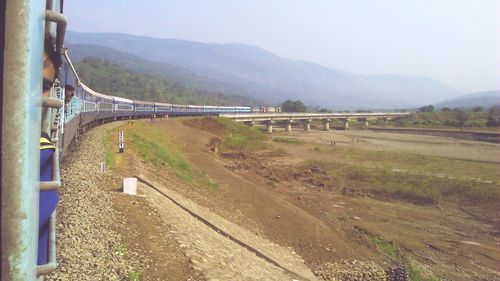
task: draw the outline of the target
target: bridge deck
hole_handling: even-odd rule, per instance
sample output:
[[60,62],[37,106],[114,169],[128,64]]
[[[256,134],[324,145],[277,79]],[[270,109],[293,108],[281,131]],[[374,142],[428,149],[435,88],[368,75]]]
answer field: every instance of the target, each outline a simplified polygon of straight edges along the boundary
[[284,120],[313,120],[336,119],[347,119],[351,118],[368,119],[386,118],[390,119],[397,118],[408,117],[411,113],[391,112],[380,112],[378,113],[263,113],[241,114],[220,114],[219,116],[232,119],[236,121],[243,122],[249,121]]

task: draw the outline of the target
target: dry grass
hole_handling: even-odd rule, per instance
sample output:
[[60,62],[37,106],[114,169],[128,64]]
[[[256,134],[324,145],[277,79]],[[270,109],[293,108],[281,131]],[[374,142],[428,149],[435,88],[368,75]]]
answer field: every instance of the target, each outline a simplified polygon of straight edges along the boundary
[[[146,163],[152,164],[158,168],[165,166],[170,167],[177,177],[186,182],[192,183],[196,185],[202,186],[210,190],[216,190],[218,186],[212,181],[201,171],[190,163],[184,155],[181,148],[174,144],[169,134],[164,130],[147,122],[141,122],[137,124],[135,122],[130,125],[122,126],[118,128],[108,131],[106,136],[108,144],[113,142],[112,136],[116,136],[119,130],[124,130],[127,146],[127,151],[136,154]],[[106,155],[114,155],[114,153],[109,153],[108,146]],[[109,157],[113,161],[114,157]]]
[[[368,167],[351,163],[347,163],[336,160],[327,162],[315,160],[304,163],[303,169],[307,169],[314,166],[318,166],[330,173],[332,185],[344,185],[338,188],[348,187],[362,190],[375,196],[379,197],[403,200],[418,204],[430,204],[437,203],[442,199],[474,203],[493,203],[500,200],[500,189],[497,185],[490,183],[480,182],[476,180],[439,177],[432,175],[425,175],[391,170],[379,167]],[[379,162],[384,160],[379,158]]]

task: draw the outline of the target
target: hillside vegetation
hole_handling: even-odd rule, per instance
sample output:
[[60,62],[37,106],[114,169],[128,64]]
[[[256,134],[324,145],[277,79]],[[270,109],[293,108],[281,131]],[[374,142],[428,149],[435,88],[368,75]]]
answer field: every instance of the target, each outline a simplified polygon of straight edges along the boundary
[[113,95],[131,99],[164,102],[181,104],[226,105],[254,105],[259,103],[255,100],[247,97],[226,95],[221,93],[217,93],[204,91],[187,87],[178,82],[153,75],[142,74],[131,71],[109,61],[92,57],[87,57],[75,65],[77,71],[82,81],[93,89],[104,94]]

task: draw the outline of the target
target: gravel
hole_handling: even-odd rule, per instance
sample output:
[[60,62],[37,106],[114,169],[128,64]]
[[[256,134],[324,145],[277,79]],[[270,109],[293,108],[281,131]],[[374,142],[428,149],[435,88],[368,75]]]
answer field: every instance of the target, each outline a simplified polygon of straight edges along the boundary
[[128,280],[129,276],[141,271],[149,262],[148,258],[140,254],[127,250],[123,245],[120,234],[115,230],[118,223],[123,225],[124,217],[112,209],[113,204],[110,193],[111,187],[105,183],[110,182],[110,175],[100,171],[100,165],[104,161],[103,138],[106,129],[121,123],[115,122],[87,131],[75,144],[72,152],[67,153],[62,165],[61,174],[63,181],[61,189],[61,198],[57,210],[57,254],[58,268],[44,279],[49,280]]

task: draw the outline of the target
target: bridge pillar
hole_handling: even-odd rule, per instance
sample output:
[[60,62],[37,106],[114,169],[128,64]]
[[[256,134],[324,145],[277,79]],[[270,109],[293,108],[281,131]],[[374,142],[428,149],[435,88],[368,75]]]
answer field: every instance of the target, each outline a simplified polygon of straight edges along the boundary
[[368,127],[369,125],[368,119],[365,119],[364,122],[364,127]]
[[246,121],[245,124],[249,126],[254,126],[255,124],[256,123],[252,120],[253,121]]
[[310,128],[311,123],[311,119],[307,119],[306,121],[305,119],[304,126],[304,130],[306,131],[310,131],[311,127]]
[[270,119],[272,120],[268,120],[266,123],[266,130],[268,133],[272,133],[273,132],[273,128],[274,120]]
[[343,126],[344,130],[348,130],[349,126],[349,120],[347,117],[344,121]]
[[330,121],[332,120],[328,119],[323,119],[323,126],[325,131],[329,131],[330,129]]
[[286,125],[285,123],[286,127],[285,128],[286,132],[291,132],[292,130],[292,124],[291,120],[289,121],[287,121]]

